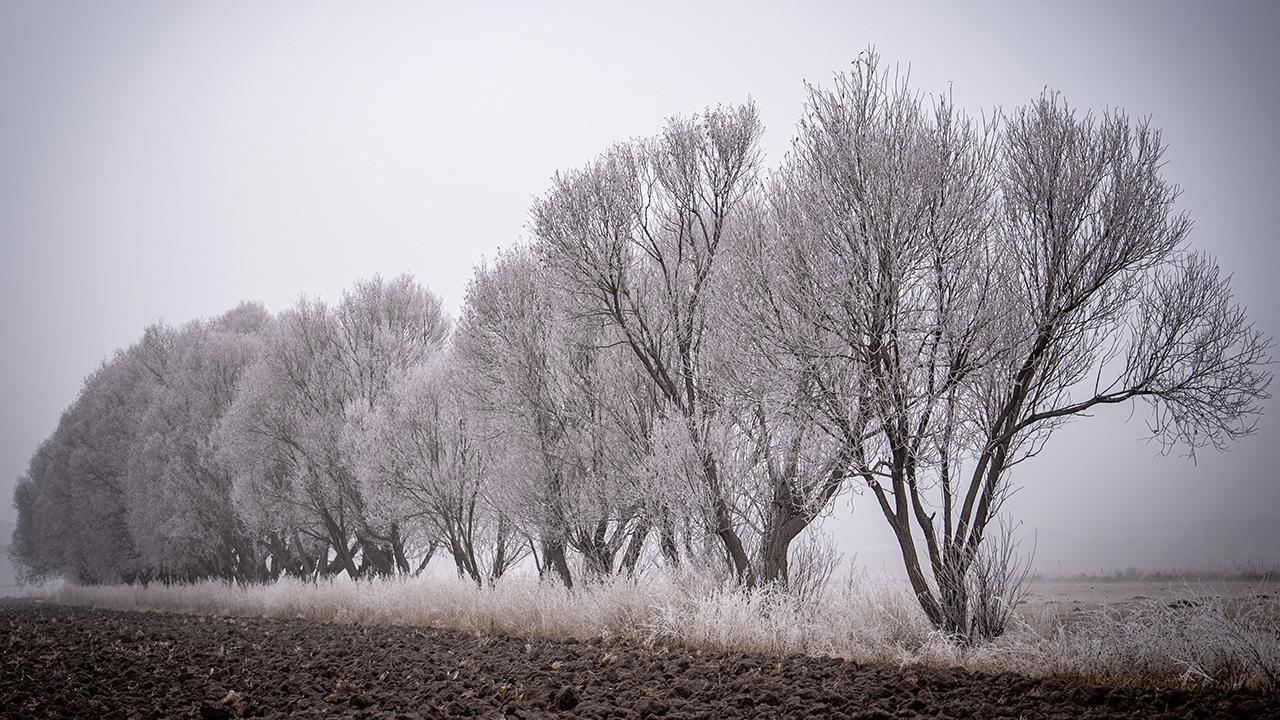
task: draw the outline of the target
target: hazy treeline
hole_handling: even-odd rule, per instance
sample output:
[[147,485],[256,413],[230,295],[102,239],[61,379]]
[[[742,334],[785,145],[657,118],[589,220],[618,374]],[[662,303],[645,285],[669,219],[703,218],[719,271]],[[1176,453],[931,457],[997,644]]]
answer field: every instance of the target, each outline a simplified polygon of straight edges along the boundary
[[868,55],[826,87],[812,87],[791,150],[775,169],[761,167],[759,118],[750,103],[672,120],[654,137],[619,143],[583,168],[559,174],[531,210],[533,238],[477,268],[458,318],[447,318],[437,297],[408,277],[360,282],[332,306],[306,299],[278,316],[246,304],[215,320],[174,328],[156,325],[94,373],[17,485],[16,556],[30,574],[60,573],[84,582],[217,577],[248,581],[345,573],[353,577],[415,572],[436,553],[448,555],[460,574],[485,585],[525,558],[566,586],[661,565],[713,567],[749,586],[792,581],[793,541],[849,489],[877,504],[900,547],[911,587],[933,625],[968,637],[998,634],[1007,613],[998,600],[1015,564],[993,523],[1017,466],[1037,453],[1057,426],[1110,404],[1145,401],[1153,435],[1170,447],[1220,446],[1250,431],[1268,391],[1271,340],[1254,329],[1212,259],[1187,247],[1190,220],[1174,208],[1178,191],[1163,178],[1160,133],[1118,111],[1080,114],[1053,92],[987,123],[967,116],[945,97],[921,96]]

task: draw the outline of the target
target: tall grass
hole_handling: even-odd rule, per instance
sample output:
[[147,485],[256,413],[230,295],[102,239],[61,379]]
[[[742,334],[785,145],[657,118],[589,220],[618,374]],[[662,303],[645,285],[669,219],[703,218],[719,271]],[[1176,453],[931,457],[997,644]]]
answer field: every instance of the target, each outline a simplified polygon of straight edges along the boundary
[[53,602],[115,609],[308,619],[323,622],[428,626],[479,634],[500,633],[538,638],[623,640],[644,645],[678,644],[700,649],[835,656],[863,662],[957,666],[982,671],[1007,671],[1126,685],[1280,688],[1280,600],[1266,595],[1226,600],[1187,589],[1174,598],[1148,598],[1066,614],[1037,604],[1019,608],[1002,638],[972,647],[955,642],[931,628],[907,588],[891,581],[851,575],[841,586],[800,597],[772,591],[745,591],[699,574],[656,573],[635,581],[621,579],[573,591],[529,577],[510,578],[488,589],[457,579],[417,578],[353,582],[339,579],[314,584],[285,579],[273,584],[242,586],[213,582],[184,585],[51,586],[31,589],[30,594]]

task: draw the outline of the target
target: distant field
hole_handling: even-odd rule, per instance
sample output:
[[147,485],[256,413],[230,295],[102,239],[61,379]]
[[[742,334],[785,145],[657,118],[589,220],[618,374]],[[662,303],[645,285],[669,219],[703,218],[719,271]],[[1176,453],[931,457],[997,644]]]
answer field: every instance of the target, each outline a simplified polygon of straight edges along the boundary
[[1256,581],[1229,580],[1141,581],[1112,581],[1052,579],[1033,581],[1027,600],[1028,605],[1042,604],[1093,607],[1167,598],[1171,601],[1191,597],[1220,598],[1226,600],[1265,599],[1280,597],[1280,580]]

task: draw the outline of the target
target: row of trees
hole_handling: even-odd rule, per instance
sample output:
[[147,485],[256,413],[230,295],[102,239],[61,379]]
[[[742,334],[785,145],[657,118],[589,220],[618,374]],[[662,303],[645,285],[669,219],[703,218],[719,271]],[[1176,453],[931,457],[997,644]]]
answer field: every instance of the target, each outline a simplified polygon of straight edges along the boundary
[[1150,430],[1166,447],[1219,447],[1251,431],[1268,391],[1271,341],[1252,326],[1212,259],[1186,248],[1190,220],[1174,208],[1178,191],[1162,177],[1164,146],[1157,131],[1118,112],[1080,115],[1052,93],[993,122],[977,122],[945,99],[920,96],[870,55],[825,87],[812,87],[792,150],[773,172],[761,168],[759,118],[750,103],[671,120],[658,136],[619,144],[583,168],[560,174],[532,210],[532,240],[477,268],[458,319],[447,319],[437,298],[407,277],[361,282],[333,307],[305,300],[277,317],[252,304],[180,329],[156,326],[92,375],[17,487],[16,555],[29,573],[63,573],[85,582],[212,577],[242,579],[414,573],[442,548],[462,575],[486,584],[526,558],[568,586],[660,564],[714,566],[746,586],[789,583],[792,542],[847,490],[863,492],[880,507],[924,612],[940,629],[966,636],[992,635],[986,535],[1019,465],[1035,455],[1060,425],[1105,405],[1142,401],[1151,408]]

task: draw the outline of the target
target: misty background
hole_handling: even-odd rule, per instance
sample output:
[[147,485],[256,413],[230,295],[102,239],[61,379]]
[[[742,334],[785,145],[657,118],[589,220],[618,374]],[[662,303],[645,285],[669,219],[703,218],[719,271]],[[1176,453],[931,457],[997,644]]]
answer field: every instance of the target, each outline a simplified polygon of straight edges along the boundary
[[[305,294],[332,302],[358,278],[410,272],[457,314],[473,264],[527,235],[528,208],[556,170],[580,166],[618,140],[659,131],[666,116],[752,97],[766,125],[767,164],[775,165],[788,148],[808,81],[821,84],[870,45],[910,70],[914,88],[945,93],[974,113],[1014,107],[1053,87],[1079,110],[1119,107],[1151,119],[1169,145],[1165,175],[1184,189],[1180,206],[1195,218],[1191,244],[1216,256],[1260,330],[1280,336],[1279,247],[1273,218],[1280,193],[1280,144],[1275,137],[1280,7],[1268,3],[862,4],[671,3],[463,7],[436,3],[384,3],[364,9],[328,3],[0,3],[0,398],[0,545],[13,531],[12,485],[92,369],[159,319],[177,325],[256,299],[278,312]],[[1112,408],[1060,430],[1043,454],[1014,475],[1023,488],[1009,504],[1045,573],[1129,567],[1206,568],[1280,561],[1280,403],[1272,400],[1255,434],[1224,453],[1202,452],[1195,463],[1146,443],[1142,409]],[[870,496],[846,495],[825,525],[847,555],[873,569],[898,567],[898,551]]]

